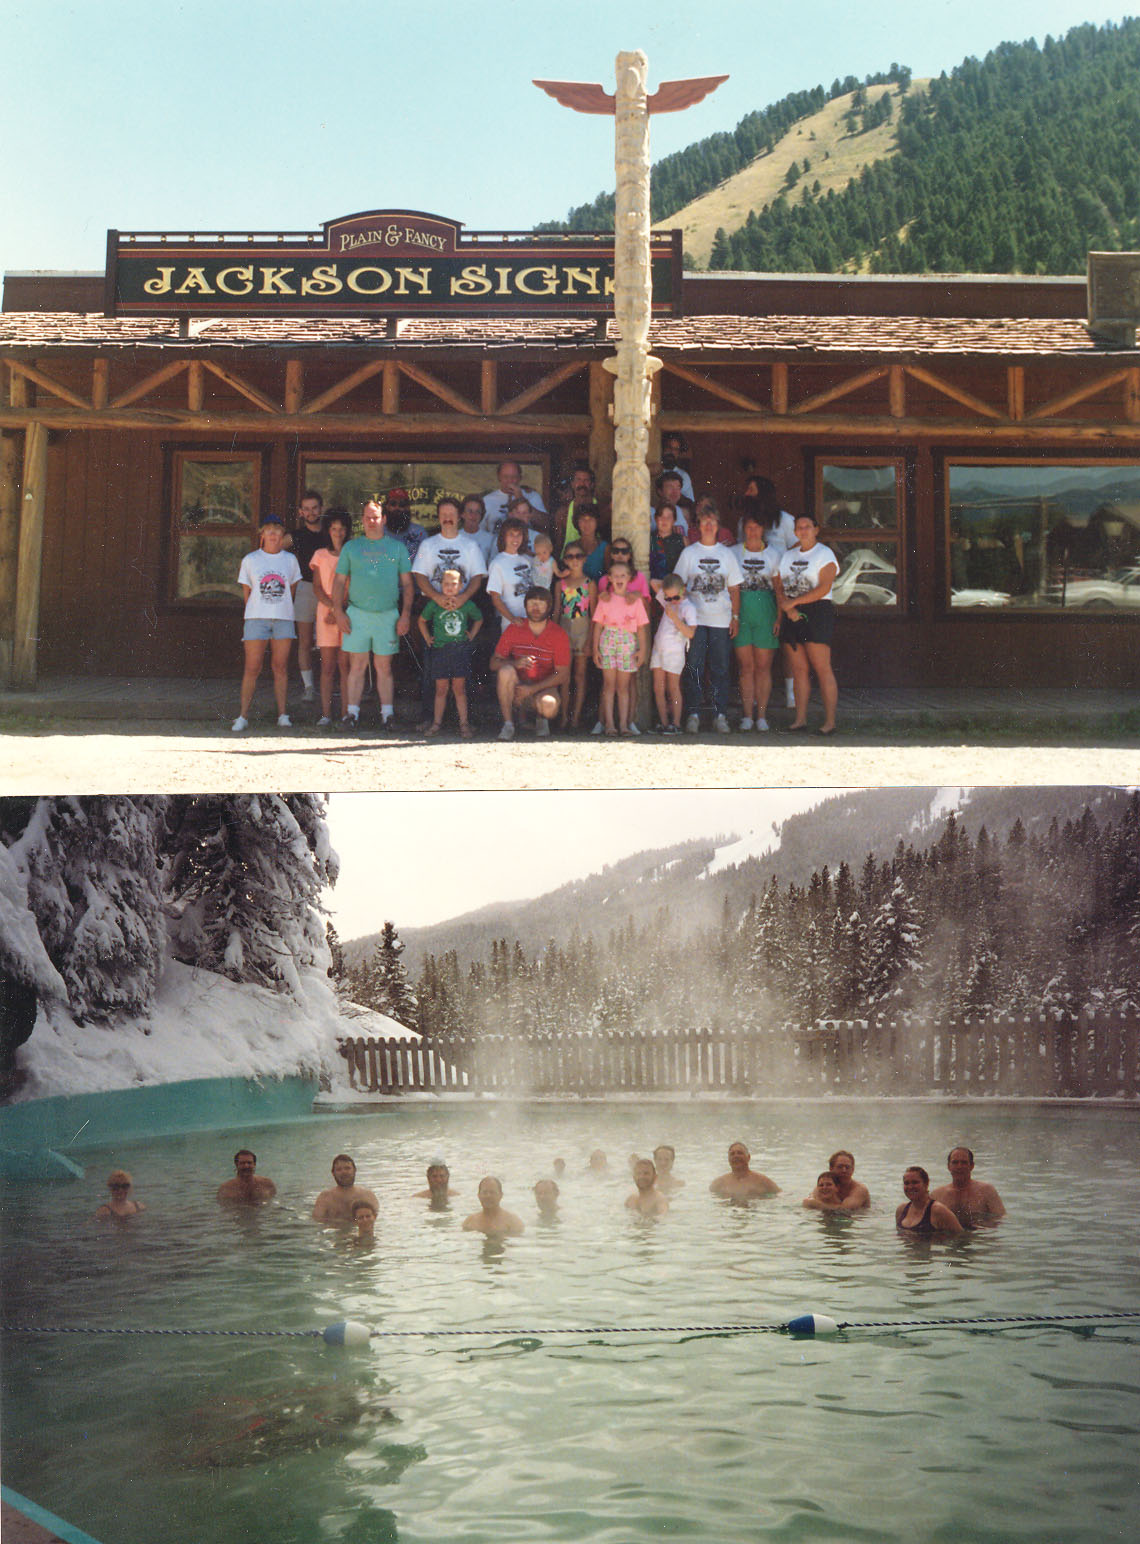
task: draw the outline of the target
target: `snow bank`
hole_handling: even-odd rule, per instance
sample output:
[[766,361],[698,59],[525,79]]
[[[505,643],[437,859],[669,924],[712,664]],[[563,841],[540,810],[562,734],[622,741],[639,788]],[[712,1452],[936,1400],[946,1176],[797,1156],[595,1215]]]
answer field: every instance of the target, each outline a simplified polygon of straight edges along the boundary
[[98,1092],[187,1080],[219,1077],[278,1078],[290,1075],[333,1075],[343,1063],[335,1048],[338,1038],[352,1032],[340,1016],[337,999],[325,974],[313,968],[300,973],[301,1001],[256,985],[238,984],[216,974],[169,960],[160,981],[150,1018],[107,1025],[77,1025],[64,1008],[41,1009],[32,1038],[20,1049],[18,1063],[28,1073],[18,1099]]

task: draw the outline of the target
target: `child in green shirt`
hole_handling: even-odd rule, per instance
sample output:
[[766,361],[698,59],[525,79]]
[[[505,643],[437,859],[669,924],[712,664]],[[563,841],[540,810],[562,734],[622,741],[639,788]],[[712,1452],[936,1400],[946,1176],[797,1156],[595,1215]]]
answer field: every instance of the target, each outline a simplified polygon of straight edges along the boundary
[[[462,739],[473,738],[467,715],[467,679],[470,669],[472,641],[481,629],[484,621],[479,609],[470,599],[461,606],[446,607],[429,600],[418,620],[419,631],[428,645],[427,666],[435,688],[433,721],[426,730],[428,737],[440,733],[449,690],[454,694]],[[440,588],[446,600],[454,601],[462,590],[463,578],[457,569],[448,569],[441,575]]]

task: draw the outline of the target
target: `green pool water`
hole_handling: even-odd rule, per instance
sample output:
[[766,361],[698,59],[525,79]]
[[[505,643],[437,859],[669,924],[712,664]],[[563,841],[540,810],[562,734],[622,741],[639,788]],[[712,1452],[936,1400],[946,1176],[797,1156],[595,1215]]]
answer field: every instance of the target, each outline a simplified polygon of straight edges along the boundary
[[[850,1320],[1140,1309],[1135,1193],[1140,1144],[1135,1114],[1109,1110],[1010,1111],[912,1104],[653,1105],[407,1107],[255,1131],[151,1139],[84,1155],[89,1177],[77,1184],[6,1186],[2,1197],[5,1322],[161,1328],[312,1329],[346,1316],[383,1328],[504,1330],[443,1340],[377,1340],[357,1352],[300,1339],[4,1335],[2,1418],[6,1484],[108,1544],[348,1544],[540,1541],[932,1540],[1098,1544],[1135,1538],[1139,1526],[1140,1328],[876,1331],[806,1342],[775,1335],[619,1332],[624,1327],[777,1322],[808,1308]],[[1005,1224],[950,1246],[901,1241],[892,1228],[903,1166],[920,1161],[941,1181],[947,1148],[966,1140],[1011,1209]],[[362,1253],[307,1218],[334,1154],[344,1149],[382,1201],[375,1248]],[[665,1220],[642,1224],[626,1214],[627,1156],[672,1141],[684,1186]],[[799,1207],[831,1149],[850,1146],[876,1203],[870,1215],[832,1223]],[[253,1213],[224,1213],[212,1199],[236,1146],[250,1144],[279,1187],[278,1202]],[[460,1229],[480,1175],[498,1173],[527,1233],[498,1247]],[[784,1194],[745,1208],[714,1200],[706,1189],[738,1136]],[[92,1223],[106,1170],[127,1166],[148,1214],[125,1228]],[[443,1215],[412,1198],[434,1153],[446,1156],[461,1195]],[[568,1162],[559,1220],[539,1224],[529,1188],[559,1154]],[[598,1146],[610,1155],[609,1177],[587,1177],[586,1156]],[[600,1326],[613,1333],[552,1336],[542,1330]]]

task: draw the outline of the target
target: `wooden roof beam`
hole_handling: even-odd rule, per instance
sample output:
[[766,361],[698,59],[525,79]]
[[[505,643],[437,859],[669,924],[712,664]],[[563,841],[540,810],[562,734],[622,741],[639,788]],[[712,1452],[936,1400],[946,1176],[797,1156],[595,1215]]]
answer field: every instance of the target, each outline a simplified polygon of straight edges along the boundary
[[804,399],[790,408],[790,415],[797,416],[808,414],[870,384],[887,377],[889,372],[888,365],[867,370],[845,380],[837,385]]
[[506,402],[499,405],[497,412],[503,416],[510,416],[521,413],[547,395],[562,383],[587,367],[587,360],[579,360],[561,366],[550,372],[533,385]]
[[1004,416],[1001,411],[965,390],[918,366],[909,365],[905,367],[908,375],[961,405],[984,417],[997,420]]
[[666,359],[662,361],[664,371],[705,391],[711,395],[747,411],[765,412],[763,405],[748,396],[674,360]]
[[385,369],[385,362],[375,360],[361,366],[298,409],[303,414],[308,415],[323,411],[326,407],[339,400],[361,384]]
[[205,368],[264,412],[276,414],[280,411],[278,404],[255,388],[242,377],[209,359],[203,361]]
[[1128,381],[1129,369],[1125,368],[1069,391],[1036,408],[1027,415],[1029,419],[1036,419],[1056,417],[1071,407],[1098,395],[1112,387]]
[[23,361],[8,360],[11,371],[34,383],[59,399],[77,408],[86,409],[92,406],[91,402],[63,385],[45,372]]
[[188,359],[178,359],[151,373],[112,399],[108,405],[111,409],[125,407],[138,400],[169,380],[189,369],[192,361]]
[[429,372],[404,360],[399,360],[398,364],[401,373],[424,388],[454,410],[465,415],[479,416],[479,407]]

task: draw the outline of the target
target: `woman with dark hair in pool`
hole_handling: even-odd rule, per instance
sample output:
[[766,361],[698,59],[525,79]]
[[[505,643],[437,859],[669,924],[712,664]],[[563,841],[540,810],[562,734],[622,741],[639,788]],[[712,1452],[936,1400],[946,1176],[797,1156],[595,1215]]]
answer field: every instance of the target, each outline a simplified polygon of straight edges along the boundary
[[903,1188],[907,1201],[896,1209],[896,1228],[900,1231],[918,1237],[961,1234],[964,1230],[958,1219],[949,1208],[931,1198],[929,1192],[929,1175],[922,1166],[912,1165],[904,1171]]
[[816,733],[824,737],[834,734],[838,690],[831,664],[831,645],[834,622],[833,605],[829,597],[839,569],[835,552],[818,541],[819,525],[812,515],[797,516],[794,531],[800,546],[785,553],[772,582],[781,616],[780,640],[784,647],[785,666],[790,672],[794,684],[795,714],[789,732],[805,732],[812,671],[818,680],[825,720]]

